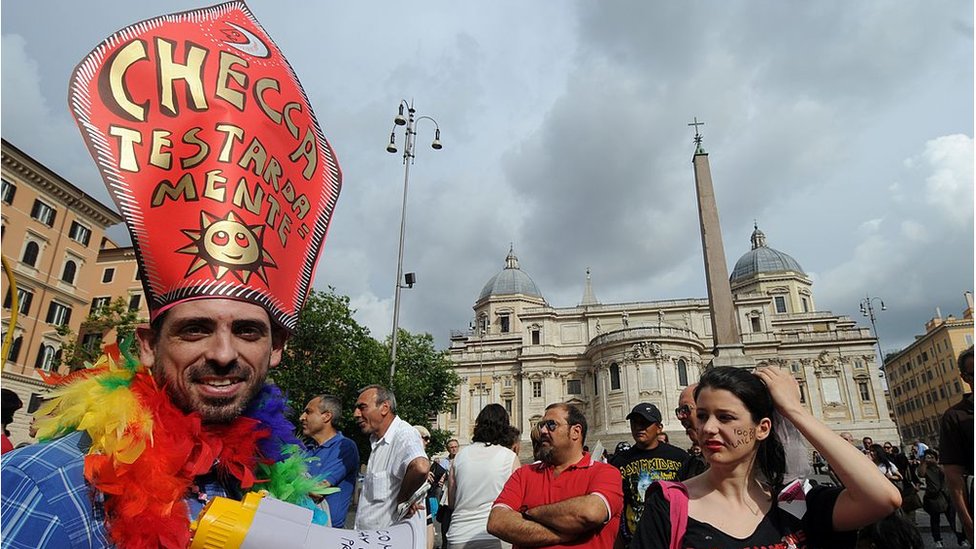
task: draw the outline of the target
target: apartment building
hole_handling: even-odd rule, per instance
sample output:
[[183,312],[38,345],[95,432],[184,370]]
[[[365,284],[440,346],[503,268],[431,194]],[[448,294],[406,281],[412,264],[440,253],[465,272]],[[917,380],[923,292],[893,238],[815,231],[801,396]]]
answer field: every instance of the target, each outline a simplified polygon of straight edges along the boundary
[[[122,295],[139,309],[144,317],[148,315],[131,248],[121,248],[105,236],[106,229],[123,221],[114,208],[101,203],[6,140],[2,140],[0,151],[2,242],[3,256],[16,284],[16,293],[6,272],[0,290],[4,297],[1,323],[4,338],[12,327],[13,339],[2,368],[2,385],[17,392],[26,406],[17,416],[11,430],[14,443],[27,440],[28,409],[32,412],[48,389],[39,373],[57,371],[62,342],[57,328],[64,326],[79,334],[95,300]],[[115,269],[110,282],[104,282],[108,269]]]
[[938,310],[935,317],[925,324],[925,333],[916,337],[916,341],[896,354],[887,356],[885,360],[885,368],[888,380],[891,404],[901,438],[906,443],[921,439],[927,444],[937,446],[939,437],[939,420],[944,412],[970,390],[960,379],[956,361],[959,354],[974,343],[973,296],[972,292],[965,292],[966,307],[961,319],[950,315],[944,318]]

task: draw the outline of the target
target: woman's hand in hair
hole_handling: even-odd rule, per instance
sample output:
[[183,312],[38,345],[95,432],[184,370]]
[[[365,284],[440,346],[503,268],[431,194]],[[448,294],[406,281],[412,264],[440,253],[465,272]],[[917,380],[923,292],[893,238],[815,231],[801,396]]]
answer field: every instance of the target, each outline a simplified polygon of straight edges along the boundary
[[756,370],[755,374],[763,381],[770,393],[777,411],[788,418],[792,412],[805,409],[800,400],[800,389],[796,380],[790,372],[784,369],[773,367],[761,367]]

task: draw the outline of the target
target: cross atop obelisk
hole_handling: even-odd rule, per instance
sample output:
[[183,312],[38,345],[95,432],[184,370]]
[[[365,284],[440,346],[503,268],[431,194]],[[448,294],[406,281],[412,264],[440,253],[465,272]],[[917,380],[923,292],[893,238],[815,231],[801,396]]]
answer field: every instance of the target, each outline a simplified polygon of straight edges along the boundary
[[698,128],[704,124],[696,119],[687,125],[695,127],[695,138],[696,150],[693,161],[706,280],[711,317],[713,344],[713,365],[732,366],[749,366],[749,360],[744,354],[733,301],[724,251],[717,207],[707,155],[702,146],[702,135]]
[[699,122],[695,116],[693,123],[688,123],[688,126],[693,126],[695,129],[695,135],[693,140],[696,145],[696,154],[703,154],[705,153],[704,149],[702,145],[703,134],[701,134],[699,130],[699,126],[703,126],[706,124],[703,122]]

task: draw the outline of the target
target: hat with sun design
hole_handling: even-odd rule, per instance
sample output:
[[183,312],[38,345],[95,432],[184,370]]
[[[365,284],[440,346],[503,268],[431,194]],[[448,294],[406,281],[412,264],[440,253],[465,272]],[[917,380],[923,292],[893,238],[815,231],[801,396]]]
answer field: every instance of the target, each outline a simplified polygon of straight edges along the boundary
[[292,331],[309,289],[341,185],[341,174],[335,155],[320,129],[306,95],[288,62],[242,1],[235,1],[207,8],[161,16],[121,29],[98,46],[76,67],[69,87],[69,104],[105,182],[124,217],[137,254],[152,318],[181,301],[210,297],[244,300],[263,306],[277,323]]

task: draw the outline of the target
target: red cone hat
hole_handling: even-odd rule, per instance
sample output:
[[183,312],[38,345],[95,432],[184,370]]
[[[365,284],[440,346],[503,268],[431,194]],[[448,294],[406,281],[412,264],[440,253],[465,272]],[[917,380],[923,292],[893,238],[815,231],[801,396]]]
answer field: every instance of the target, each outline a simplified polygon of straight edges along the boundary
[[291,331],[312,283],[317,261],[341,187],[341,173],[334,152],[321,131],[305,93],[286,59],[243,2],[231,2],[207,8],[157,17],[120,30],[96,47],[75,69],[69,88],[69,104],[104,180],[124,217],[137,253],[152,318],[181,301],[210,297],[240,299],[265,307],[272,319]]

